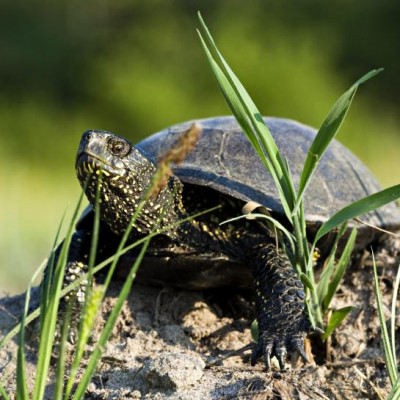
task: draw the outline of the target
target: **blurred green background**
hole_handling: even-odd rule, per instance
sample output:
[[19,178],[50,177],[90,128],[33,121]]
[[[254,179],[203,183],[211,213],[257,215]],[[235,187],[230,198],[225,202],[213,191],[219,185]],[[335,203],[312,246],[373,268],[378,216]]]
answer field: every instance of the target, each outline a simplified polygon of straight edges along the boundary
[[75,177],[74,158],[81,133],[90,128],[109,130],[136,141],[171,124],[190,119],[226,114],[228,110],[218,90],[204,56],[195,29],[197,25],[196,10],[201,11],[220,48],[264,114],[292,118],[318,127],[338,96],[363,74],[372,68],[385,67],[385,71],[360,89],[339,138],[370,167],[384,186],[399,183],[400,120],[399,115],[400,89],[400,1],[341,0],[332,2],[308,1],[186,1],[78,0],[29,2],[3,0],[0,4],[0,191],[0,288],[12,293],[24,290],[33,271],[49,252],[60,218],[68,205],[70,210],[78,197],[80,188]]

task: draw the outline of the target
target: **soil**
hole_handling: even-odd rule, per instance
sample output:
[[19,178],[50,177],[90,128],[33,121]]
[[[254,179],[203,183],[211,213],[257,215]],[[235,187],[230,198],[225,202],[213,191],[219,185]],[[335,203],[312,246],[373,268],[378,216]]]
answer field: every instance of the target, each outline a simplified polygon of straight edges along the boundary
[[[285,370],[281,372],[275,365],[267,373],[261,361],[253,368],[249,364],[250,351],[235,355],[211,366],[206,364],[216,358],[241,348],[251,342],[250,325],[255,316],[251,291],[228,288],[209,291],[188,291],[166,287],[153,287],[135,283],[121,314],[86,394],[86,399],[171,399],[189,400],[203,399],[384,399],[390,387],[380,345],[380,332],[373,286],[373,275],[369,253],[355,258],[333,303],[333,310],[350,304],[354,307],[350,315],[325,344],[317,337],[311,337],[306,344],[315,357],[307,366],[298,360],[295,366],[288,363]],[[0,353],[0,378],[11,398],[15,392],[16,341],[12,341]],[[18,320],[22,310],[24,297],[19,296],[0,298],[0,337],[10,330]],[[388,317],[396,269],[395,260],[382,250],[379,270],[384,300]],[[98,318],[87,353],[89,355],[117,297],[122,282],[113,282]],[[28,385],[32,389],[35,372],[37,337],[33,334],[26,347]],[[51,374],[45,398],[52,399]],[[74,346],[69,345],[69,357]],[[38,297],[37,288],[32,297]]]

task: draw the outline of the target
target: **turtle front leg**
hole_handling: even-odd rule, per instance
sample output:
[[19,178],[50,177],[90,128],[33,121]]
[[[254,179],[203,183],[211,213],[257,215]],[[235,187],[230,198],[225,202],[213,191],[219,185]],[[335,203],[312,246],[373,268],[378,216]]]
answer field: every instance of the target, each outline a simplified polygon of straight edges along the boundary
[[256,308],[259,331],[258,343],[254,347],[250,364],[254,365],[259,357],[263,355],[266,366],[269,370],[271,357],[275,356],[278,360],[281,369],[283,369],[286,356],[296,352],[302,357],[304,361],[308,362],[304,349],[305,338],[311,327],[305,308],[305,294],[303,285],[297,276],[287,257],[277,251],[272,243],[256,250],[256,262],[254,274],[254,287],[256,294]]

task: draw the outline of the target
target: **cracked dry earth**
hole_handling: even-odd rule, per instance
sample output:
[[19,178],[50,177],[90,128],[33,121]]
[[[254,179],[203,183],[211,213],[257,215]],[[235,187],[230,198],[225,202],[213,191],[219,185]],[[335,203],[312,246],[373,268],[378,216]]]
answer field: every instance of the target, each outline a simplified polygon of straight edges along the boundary
[[[250,291],[234,289],[221,289],[210,291],[188,291],[164,287],[154,287],[135,284],[121,314],[86,394],[86,399],[174,399],[189,400],[203,399],[383,399],[389,390],[389,385],[379,341],[379,326],[373,288],[373,273],[367,254],[352,263],[333,305],[334,309],[353,304],[354,308],[348,318],[333,335],[328,344],[322,344],[316,337],[307,343],[312,349],[315,358],[310,365],[299,364],[294,367],[287,363],[287,371],[281,372],[275,367],[266,373],[261,362],[254,368],[249,365],[250,352],[233,356],[214,366],[207,368],[205,362],[214,357],[242,347],[252,341],[249,327],[254,317],[253,299]],[[22,310],[24,296],[2,297],[0,301],[0,327],[2,336],[15,324]],[[15,368],[16,344],[13,342],[0,352],[0,376],[9,394],[15,393]],[[121,282],[114,282],[99,314],[92,340],[95,341],[116,299]],[[396,268],[385,263],[379,270],[386,309],[389,316],[389,307]],[[26,347],[28,375],[31,388],[35,372],[35,360],[37,341],[33,334]],[[52,399],[51,374],[45,398]],[[88,355],[94,347],[92,342],[88,349]]]

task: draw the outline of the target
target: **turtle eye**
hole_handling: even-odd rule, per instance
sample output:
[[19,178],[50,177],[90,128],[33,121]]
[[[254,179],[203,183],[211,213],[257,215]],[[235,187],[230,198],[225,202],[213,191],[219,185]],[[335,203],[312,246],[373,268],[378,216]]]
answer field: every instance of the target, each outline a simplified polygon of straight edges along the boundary
[[117,156],[122,157],[126,156],[130,151],[131,150],[131,146],[125,141],[120,139],[114,139],[109,142],[109,148],[113,155]]

